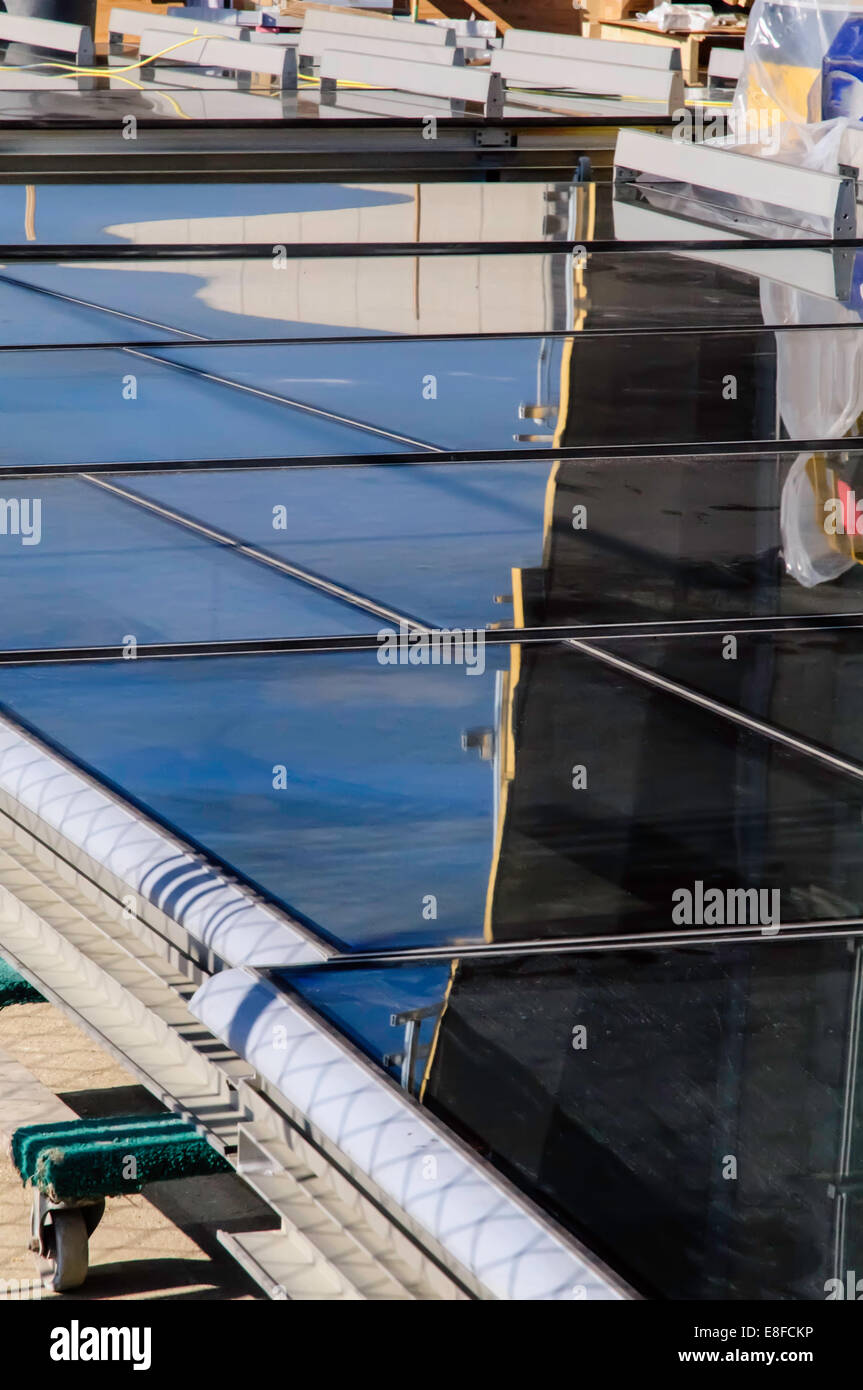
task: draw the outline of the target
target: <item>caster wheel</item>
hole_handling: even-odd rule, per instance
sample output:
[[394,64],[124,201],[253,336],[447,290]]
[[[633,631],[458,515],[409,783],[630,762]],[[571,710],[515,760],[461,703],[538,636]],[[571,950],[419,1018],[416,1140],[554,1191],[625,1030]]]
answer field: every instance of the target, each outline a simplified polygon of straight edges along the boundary
[[43,1246],[45,1254],[37,1258],[44,1286],[55,1292],[65,1292],[80,1287],[85,1281],[89,1268],[88,1245],[88,1228],[81,1209],[55,1209],[46,1214],[43,1223]]

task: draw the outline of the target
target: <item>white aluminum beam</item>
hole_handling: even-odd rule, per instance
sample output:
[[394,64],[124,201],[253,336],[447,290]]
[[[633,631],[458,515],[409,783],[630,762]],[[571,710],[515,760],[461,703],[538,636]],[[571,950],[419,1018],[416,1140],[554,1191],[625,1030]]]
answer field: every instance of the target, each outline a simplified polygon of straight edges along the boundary
[[455,37],[452,30],[438,26],[418,24],[397,24],[391,19],[348,14],[343,11],[307,10],[298,45],[299,55],[317,59],[327,49],[336,48],[349,51],[353,48],[353,38],[369,38],[379,42],[397,41],[419,48],[454,45]]
[[393,39],[380,37],[352,36],[348,39],[343,36],[333,36],[320,52],[321,59],[331,50],[384,57],[393,61],[415,62],[419,59],[424,63],[440,64],[446,66],[463,66],[463,54],[460,48],[449,46],[425,46],[420,53],[415,45],[399,42],[397,30]]
[[856,227],[855,182],[851,177],[808,170],[772,159],[746,155],[728,149],[663,137],[636,130],[620,130],[615,151],[615,181],[630,180],[642,175],[661,181],[672,181],[750,199],[794,212],[823,217],[836,235],[854,236]]
[[742,71],[744,56],[743,49],[735,49],[713,48],[709,56],[707,73],[708,85],[717,80],[737,81]]
[[0,40],[21,43],[35,48],[70,54],[76,64],[84,66],[91,65],[94,60],[94,53],[92,33],[88,27],[67,23],[10,14],[2,12],[0,16]]
[[239,40],[247,38],[247,31],[237,24],[218,23],[201,19],[195,19],[122,8],[111,8],[108,22],[109,40],[126,36],[140,37],[149,30],[157,28],[181,38],[197,35]]
[[253,1082],[241,1081],[238,1087],[238,1101],[242,1113],[251,1117],[240,1125],[236,1169],[252,1189],[292,1224],[300,1224],[295,1216],[293,1190],[297,1184],[329,1217],[413,1297],[422,1301],[483,1296],[478,1286],[463,1292],[437,1261],[386,1216],[383,1210],[364,1191],[358,1174],[349,1174],[333,1163],[324,1150],[311,1143],[305,1132],[292,1123]]
[[460,67],[446,68],[433,63],[396,61],[384,56],[362,55],[330,50],[322,56],[320,70],[322,93],[335,91],[338,80],[356,82],[388,90],[481,104],[486,115],[494,117],[502,113],[502,91],[500,78],[487,69]]
[[[244,74],[265,73],[275,77],[281,90],[296,88],[296,53],[294,49],[263,44],[239,43],[220,37],[216,38],[208,36],[183,42],[183,46],[166,53],[162,61],[201,67],[220,68]],[[144,59],[160,53],[177,40],[165,31],[150,28],[140,37],[139,58]]]
[[608,40],[583,38],[576,36],[528,30],[510,29],[504,34],[502,52],[551,56],[616,65],[643,67],[659,70],[681,70],[680,50],[677,45],[649,45],[637,43],[615,42]]
[[461,50],[469,50],[477,54],[487,54],[496,39],[497,29],[493,21],[439,18],[433,18],[421,21],[418,24],[407,16],[394,16],[395,24],[417,27],[435,26],[448,29],[454,34],[456,47]]
[[629,66],[616,63],[511,51],[504,48],[494,53],[491,59],[491,70],[501,76],[508,84],[545,89],[562,88],[587,94],[655,102],[664,115],[684,108],[685,94],[681,72],[668,69]]
[[562,1235],[540,1211],[455,1139],[399,1087],[364,1058],[344,1038],[261,975],[233,969],[211,977],[197,992],[189,1006],[198,1018],[230,1047],[241,1029],[243,1054],[280,1097],[332,1146],[381,1193],[390,1211],[397,1207],[404,1225],[432,1248],[442,1249],[455,1269],[463,1268],[486,1289],[486,1296],[508,1300],[619,1300],[629,1292],[570,1237]]

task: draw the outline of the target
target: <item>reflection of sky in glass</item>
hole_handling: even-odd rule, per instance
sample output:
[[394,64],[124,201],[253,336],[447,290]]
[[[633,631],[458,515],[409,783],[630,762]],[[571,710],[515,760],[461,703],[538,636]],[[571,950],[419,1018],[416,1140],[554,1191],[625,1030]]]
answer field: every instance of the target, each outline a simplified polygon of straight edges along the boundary
[[27,489],[39,493],[39,545],[25,545],[17,534],[0,534],[0,586],[16,600],[0,606],[0,647],[21,648],[119,644],[128,633],[139,642],[198,641],[376,632],[379,622],[374,616],[261,565],[77,478],[52,478]]
[[[5,420],[0,458],[22,464],[73,462],[328,456],[412,451],[426,444],[452,450],[513,448],[519,404],[535,394],[538,342],[531,339],[389,343],[382,339],[367,343],[249,347],[195,347],[183,350],[158,348],[156,356],[118,350],[70,350],[48,357],[36,352],[0,354],[0,406]],[[327,413],[311,413],[225,384],[226,379]],[[436,378],[437,399],[426,399],[422,391],[430,374]],[[353,421],[373,429],[356,430]]]
[[[106,228],[136,222],[303,213],[335,209],[376,207],[413,201],[411,191],[373,189],[336,184],[294,183],[244,183],[240,184],[195,182],[187,184],[146,184],[38,185],[35,217],[37,240],[46,243],[114,243],[123,240]],[[0,187],[0,240],[15,245],[24,240],[25,189],[23,185]]]
[[[174,474],[124,480],[136,492],[204,521],[411,616],[443,626],[478,626],[511,619],[511,605],[495,604],[495,596],[508,594],[512,588],[511,570],[541,564],[544,500],[550,464],[529,462],[507,464],[365,468],[216,473],[207,476]],[[285,530],[273,529],[273,506],[285,507]]]
[[[0,674],[0,701],[95,771],[333,936],[351,945],[423,943],[480,936],[492,848],[493,766],[460,745],[464,729],[494,725],[495,666],[507,661],[506,649],[487,649],[485,675],[468,676],[462,667],[389,667],[378,664],[375,653],[111,664],[7,669]],[[274,767],[286,769],[285,789],[274,789]],[[422,916],[428,894],[436,898],[436,918]]]
[[[0,340],[17,343],[111,341],[170,337],[165,332],[90,309],[35,296],[11,281],[44,287],[207,336],[268,336],[300,330],[305,334],[332,332],[332,325],[280,321],[210,306],[200,296],[209,278],[204,262],[200,274],[159,270],[154,266],[98,267],[83,265],[13,265],[0,272]],[[396,189],[376,189],[336,184],[236,184],[144,185],[119,183],[102,185],[37,185],[34,239],[43,244],[125,244],[129,238],[107,229],[141,222],[157,224],[146,240],[158,240],[158,224],[188,219],[248,218],[394,206],[411,202],[413,194]],[[20,186],[0,187],[0,240],[13,245],[25,241],[25,189]],[[251,234],[247,229],[230,234],[240,239]],[[176,240],[174,230],[165,239]]]
[[[271,457],[394,452],[397,444],[377,434],[360,433],[349,426],[241,393],[201,377],[126,352],[69,352],[47,359],[37,352],[0,357],[0,402],[4,423],[0,460],[21,464],[164,460],[204,458],[217,460],[233,452],[240,457]],[[222,371],[237,354],[225,351],[207,359],[211,371]],[[135,389],[135,398],[124,398],[124,389]]]
[[[380,1064],[386,1056],[401,1053],[404,1048],[404,1024],[395,1025],[390,1021],[393,1015],[426,1008],[442,1006],[451,973],[450,964],[411,967],[385,968],[316,969],[278,973],[276,978],[293,988],[304,1000],[334,1023]],[[435,1017],[419,1021],[422,1046],[430,1042],[434,1031]],[[400,1068],[395,1064],[390,1067],[397,1075]],[[421,1062],[416,1079],[423,1073]]]

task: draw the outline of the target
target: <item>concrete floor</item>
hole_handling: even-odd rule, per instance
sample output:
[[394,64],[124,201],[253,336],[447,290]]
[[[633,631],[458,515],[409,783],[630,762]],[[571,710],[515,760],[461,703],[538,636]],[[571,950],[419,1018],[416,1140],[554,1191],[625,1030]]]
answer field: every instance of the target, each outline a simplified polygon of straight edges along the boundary
[[[253,1229],[275,1224],[271,1214],[239,1179],[230,1174],[149,1185],[144,1194],[108,1199],[105,1216],[90,1240],[90,1274],[85,1285],[73,1294],[44,1296],[73,1300],[140,1300],[144,1299],[251,1300],[265,1297],[216,1243],[216,1229]],[[0,1046],[81,1116],[145,1112],[158,1107],[144,1088],[61,1012],[47,1004],[29,1004],[0,1009]],[[8,1157],[0,1152],[0,1280],[33,1280],[35,1262],[27,1247],[30,1199]]]

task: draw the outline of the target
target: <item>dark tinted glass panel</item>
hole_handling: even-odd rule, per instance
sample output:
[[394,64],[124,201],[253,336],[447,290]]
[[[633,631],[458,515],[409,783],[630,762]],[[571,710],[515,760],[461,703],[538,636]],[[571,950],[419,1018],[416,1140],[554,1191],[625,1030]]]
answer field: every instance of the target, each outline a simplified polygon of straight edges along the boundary
[[467,641],[449,664],[429,646],[401,656],[394,639],[386,665],[378,651],[307,656],[31,667],[1,672],[0,697],[5,707],[348,948],[612,935],[745,928],[758,936],[788,924],[863,915],[863,884],[857,851],[863,806],[863,782],[799,747],[789,747],[641,679],[567,646],[494,648]]
[[430,1108],[645,1293],[678,1299],[823,1299],[859,1247],[860,1095],[853,1083],[861,973],[859,948],[842,941],[777,941],[713,949],[616,951],[522,960],[456,959],[451,965],[287,971],[275,977],[345,1031]]

